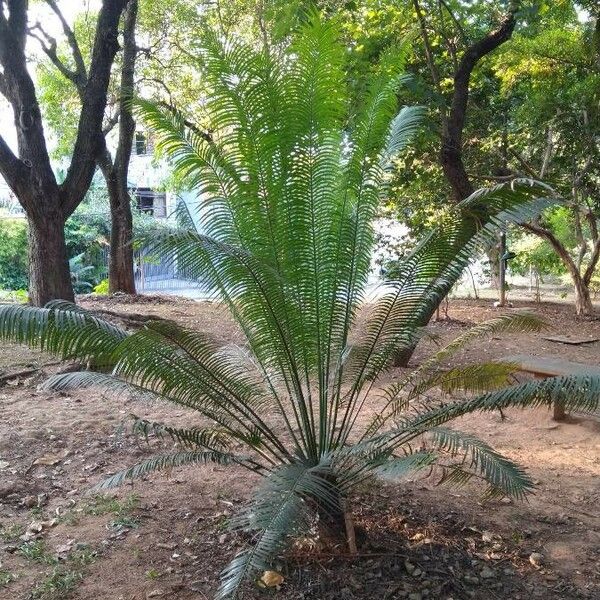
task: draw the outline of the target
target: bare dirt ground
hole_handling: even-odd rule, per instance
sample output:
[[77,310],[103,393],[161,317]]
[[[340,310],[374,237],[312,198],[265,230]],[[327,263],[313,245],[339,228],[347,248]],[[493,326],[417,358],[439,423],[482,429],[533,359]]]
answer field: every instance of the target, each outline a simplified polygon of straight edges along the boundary
[[[142,444],[121,427],[130,412],[155,420],[194,420],[193,416],[167,406],[151,406],[105,397],[90,390],[62,394],[37,391],[37,384],[59,367],[51,357],[5,344],[0,357],[0,467],[0,599],[144,600],[153,598],[182,600],[212,598],[220,571],[244,542],[226,529],[227,521],[251,493],[253,479],[236,468],[208,467],[175,470],[169,478],[159,473],[108,495],[90,495],[89,489],[108,475],[155,452],[157,443]],[[279,567],[285,579],[280,590],[248,588],[244,597],[317,600],[371,599],[452,600],[599,599],[600,595],[600,421],[579,418],[555,424],[546,410],[509,412],[503,422],[498,415],[475,415],[463,418],[459,428],[472,431],[527,469],[537,482],[537,493],[525,504],[502,501],[480,502],[478,485],[455,489],[439,487],[430,478],[364,488],[353,503],[361,540],[359,557],[296,550]],[[90,309],[170,318],[213,335],[224,342],[243,340],[222,306],[211,303],[168,298],[82,301]],[[520,353],[554,356],[585,363],[600,365],[600,342],[576,347],[545,341],[542,334],[497,337],[464,351],[459,359],[478,360]],[[451,301],[449,320],[430,325],[443,339],[451,339],[472,324],[499,314],[487,301]],[[554,333],[600,337],[600,321],[576,320],[569,305],[530,305],[554,326]],[[428,350],[426,343],[417,352],[412,362],[417,365]],[[395,369],[387,377],[398,377]]]

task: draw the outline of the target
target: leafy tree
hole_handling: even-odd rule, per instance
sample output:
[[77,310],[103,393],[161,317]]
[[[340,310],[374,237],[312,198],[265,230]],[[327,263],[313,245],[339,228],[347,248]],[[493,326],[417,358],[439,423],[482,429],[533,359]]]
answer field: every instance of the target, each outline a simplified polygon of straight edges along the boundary
[[[205,195],[208,209],[205,234],[186,229],[169,234],[156,246],[207,278],[207,285],[217,289],[247,338],[245,349],[219,348],[205,335],[161,320],[131,334],[69,303],[54,303],[45,309],[12,306],[0,308],[0,336],[87,361],[95,370],[56,375],[45,384],[50,388],[99,387],[109,391],[161,399],[199,412],[206,421],[200,428],[181,428],[135,419],[135,430],[175,440],[180,446],[175,452],[149,459],[110,478],[104,488],[161,468],[210,462],[238,465],[264,477],[253,503],[236,521],[236,526],[254,533],[252,546],[241,552],[223,572],[218,599],[236,595],[244,579],[269,566],[293,536],[304,532],[317,521],[339,533],[349,521],[351,493],[358,483],[378,472],[393,477],[437,464],[449,482],[460,483],[477,473],[489,481],[488,493],[524,497],[533,483],[519,468],[474,437],[443,427],[450,420],[476,410],[545,405],[558,401],[573,409],[596,410],[600,380],[596,377],[561,377],[503,388],[515,365],[491,364],[442,371],[437,367],[457,349],[484,334],[515,329],[537,330],[541,323],[533,317],[517,313],[477,327],[431,357],[403,381],[386,387],[373,419],[365,419],[364,410],[375,402],[371,391],[397,350],[415,345],[422,319],[455,282],[475,247],[500,221],[530,217],[548,202],[538,197],[543,188],[523,182],[478,192],[463,203],[406,258],[398,275],[374,307],[360,337],[351,338],[367,280],[373,242],[372,220],[385,187],[390,160],[405,147],[422,119],[422,109],[405,107],[397,113],[397,94],[406,47],[384,55],[385,65],[369,81],[359,113],[350,115],[344,76],[344,50],[336,26],[313,15],[282,56],[208,32],[204,35],[200,74],[213,91],[205,106],[211,125],[211,136],[200,135],[173,112],[142,101],[140,110],[181,173]],[[470,398],[444,402],[425,398],[424,392],[435,387],[472,392]]]
[[[102,127],[101,150],[96,159],[105,179],[111,206],[109,276],[111,292],[135,293],[132,241],[132,214],[128,183],[129,166],[135,129],[135,125],[130,106],[135,84],[135,67],[138,50],[136,43],[136,30],[138,7],[138,0],[128,0],[123,16],[123,51],[117,62],[119,66],[109,82],[111,95],[106,118]],[[60,159],[70,155],[73,139],[77,130],[77,119],[89,80],[89,67],[91,59],[90,34],[97,21],[97,15],[88,12],[77,16],[73,27],[69,26],[57,2],[48,2],[62,23],[64,36],[63,44],[59,44],[46,32],[42,24],[37,23],[32,33],[39,41],[49,61],[38,65],[40,88],[42,92],[40,100],[47,121],[59,139],[53,154]],[[116,139],[116,150],[112,156],[107,138]]]
[[566,200],[565,208],[547,212],[532,222],[521,225],[529,232],[543,239],[556,255],[572,280],[576,295],[575,305],[578,314],[593,314],[589,288],[600,258],[600,183],[599,156],[600,114],[598,108],[600,100],[600,72],[597,61],[600,54],[594,49],[592,24],[579,22],[570,2],[571,13],[532,33],[526,31],[516,37],[513,44],[502,53],[495,65],[495,72],[502,85],[500,92],[512,105],[507,137],[510,148],[510,172],[518,176],[522,174],[547,179]]
[[[83,94],[71,162],[64,181],[58,182],[52,168],[35,84],[28,70],[26,44],[30,29],[28,0],[1,0],[0,5],[0,92],[11,104],[17,136],[17,156],[0,136],[0,172],[25,210],[29,223],[29,285],[31,302],[39,306],[53,298],[73,299],[64,235],[64,222],[83,199],[92,180],[100,147],[101,131],[111,67],[118,48],[117,27],[127,0],[103,0],[95,29],[92,57],[89,70],[89,78]],[[54,7],[57,2],[47,0],[49,6]]]

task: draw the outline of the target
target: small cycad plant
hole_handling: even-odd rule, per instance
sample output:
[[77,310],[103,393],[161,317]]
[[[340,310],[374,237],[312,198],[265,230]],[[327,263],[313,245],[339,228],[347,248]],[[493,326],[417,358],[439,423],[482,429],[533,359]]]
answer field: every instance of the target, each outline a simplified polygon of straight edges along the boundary
[[[396,279],[383,285],[359,333],[353,333],[358,309],[363,305],[373,244],[372,222],[386,187],[388,166],[418,127],[424,110],[414,107],[396,108],[405,48],[388,53],[367,88],[360,110],[349,116],[344,70],[344,48],[338,43],[336,26],[313,15],[285,53],[275,55],[208,34],[201,40],[200,71],[209,93],[203,107],[209,132],[187,126],[187,120],[143,101],[138,108],[182,177],[198,190],[203,200],[201,234],[192,228],[174,231],[156,243],[157,249],[176,258],[180,266],[196,274],[227,305],[246,338],[244,348],[220,348],[205,334],[163,321],[151,322],[132,334],[71,304],[56,302],[43,309],[5,305],[0,310],[0,336],[88,363],[88,370],[57,375],[44,384],[50,389],[89,388],[159,399],[201,414],[205,427],[178,427],[136,419],[136,430],[177,441],[177,451],[151,458],[109,478],[103,488],[161,469],[212,462],[239,466],[264,477],[251,505],[235,520],[235,526],[252,532],[252,541],[223,572],[217,598],[235,596],[246,578],[270,566],[291,540],[320,524],[343,532],[355,486],[378,473],[392,478],[437,465],[447,481],[461,483],[476,475],[488,481],[487,494],[524,498],[533,485],[524,472],[477,438],[446,427],[450,421],[467,413],[563,402],[568,409],[597,410],[600,378],[565,377],[507,386],[515,365],[501,363],[444,369],[443,362],[466,343],[499,331],[536,331],[542,325],[534,316],[518,313],[481,324],[435,354],[399,382],[383,386],[378,381],[395,354],[414,348],[433,308],[447,294],[482,238],[500,223],[529,218],[548,202],[538,197],[544,188],[524,181],[477,192],[453,211],[403,262]],[[454,399],[428,393],[435,388],[455,393]]]

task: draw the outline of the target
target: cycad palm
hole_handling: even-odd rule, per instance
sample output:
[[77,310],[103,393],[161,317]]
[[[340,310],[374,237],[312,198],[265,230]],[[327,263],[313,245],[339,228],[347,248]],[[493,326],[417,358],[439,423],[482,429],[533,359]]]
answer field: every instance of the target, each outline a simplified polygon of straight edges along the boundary
[[[175,232],[157,245],[200,276],[226,303],[246,336],[247,347],[235,357],[214,345],[206,335],[159,321],[130,334],[72,305],[57,302],[45,309],[7,307],[0,309],[0,331],[4,337],[91,362],[95,370],[53,376],[45,385],[53,389],[94,386],[128,394],[157,397],[199,412],[211,423],[204,429],[185,429],[137,420],[137,430],[171,438],[182,446],[179,452],[151,459],[107,480],[106,487],[160,468],[213,461],[236,464],[266,476],[252,506],[236,523],[257,533],[253,546],[238,555],[224,573],[218,598],[235,594],[244,577],[268,566],[290,537],[313,524],[316,514],[338,515],[354,486],[377,471],[391,477],[438,463],[451,481],[463,482],[474,472],[489,480],[489,493],[522,497],[532,485],[521,470],[473,437],[442,427],[447,422],[470,411],[547,404],[559,398],[570,408],[596,410],[600,381],[592,378],[561,378],[503,388],[514,368],[510,365],[469,366],[444,372],[439,366],[453,351],[477,336],[504,330],[536,330],[541,324],[531,316],[516,314],[479,327],[430,359],[401,383],[387,387],[377,399],[369,393],[394,353],[415,344],[422,318],[447,293],[483,236],[501,221],[531,217],[546,201],[537,199],[541,188],[525,182],[476,193],[430,235],[403,264],[398,280],[386,285],[357,344],[348,341],[365,290],[372,246],[371,224],[386,182],[386,167],[417,127],[423,110],[408,107],[395,114],[404,48],[385,57],[378,76],[371,81],[360,113],[348,117],[343,68],[344,49],[337,43],[336,27],[313,16],[282,59],[237,43],[223,43],[215,36],[206,36],[201,54],[202,74],[210,91],[205,107],[212,133],[205,136],[150,104],[141,103],[140,109],[181,174],[204,195],[203,234],[190,230]],[[434,387],[472,392],[469,399],[444,403],[424,399],[423,394]],[[363,408],[376,402],[377,417],[361,420]],[[425,448],[414,452],[410,442],[427,435]],[[439,459],[459,454],[468,458],[454,465]],[[231,450],[241,442],[246,446],[244,456]]]

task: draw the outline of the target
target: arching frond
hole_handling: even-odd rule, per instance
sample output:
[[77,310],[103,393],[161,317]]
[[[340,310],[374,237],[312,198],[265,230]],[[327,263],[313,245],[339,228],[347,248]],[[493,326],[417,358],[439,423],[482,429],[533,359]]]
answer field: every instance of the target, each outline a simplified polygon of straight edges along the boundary
[[437,452],[419,451],[418,452],[408,453],[406,456],[394,457],[384,462],[375,469],[375,473],[379,476],[385,479],[396,480],[409,475],[419,470],[432,466],[436,461],[438,457]]
[[514,463],[501,455],[475,436],[439,426],[430,430],[434,447],[449,453],[454,457],[459,456],[461,460],[461,466],[462,470],[473,472],[484,478],[490,485],[487,492],[488,497],[499,494],[512,497],[516,499],[522,499],[533,490],[534,485],[531,479]]
[[483,322],[473,326],[437,352],[424,362],[419,369],[419,373],[440,363],[471,343],[485,337],[489,338],[496,335],[506,333],[535,333],[548,328],[548,323],[537,315],[523,311],[516,311]]
[[183,451],[170,454],[156,456],[141,462],[131,467],[116,473],[95,486],[91,491],[100,491],[120,486],[128,480],[133,480],[144,476],[156,471],[165,470],[169,470],[176,467],[192,465],[214,463],[222,465],[239,464],[245,464],[245,459],[231,454],[214,451]]
[[505,387],[514,381],[514,374],[519,371],[519,365],[505,362],[489,362],[463,365],[447,370],[435,372],[417,382],[408,395],[408,399],[415,398],[434,387],[438,387],[446,393],[453,393],[457,391],[463,391],[475,393],[481,393],[493,389]]
[[110,366],[114,361],[113,354],[121,343],[128,335],[126,331],[110,323],[71,303],[61,301],[50,303],[45,309],[20,305],[8,305],[0,306],[0,339],[24,344],[69,359],[78,359],[82,361],[92,361],[97,367]]

